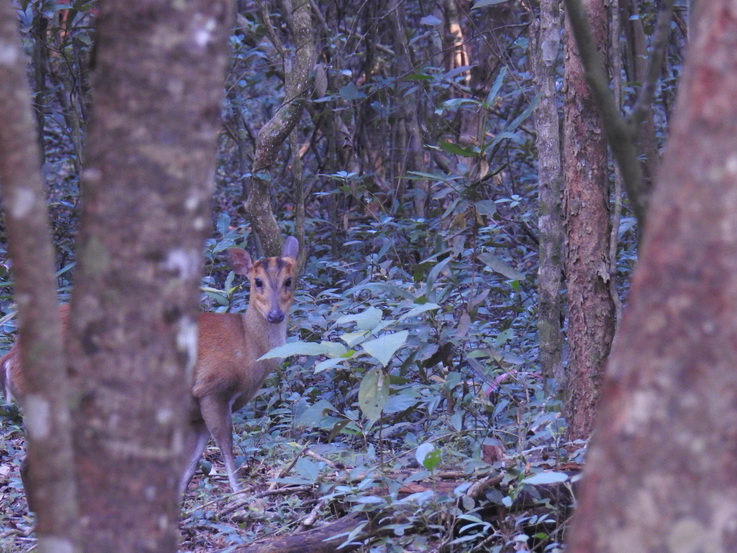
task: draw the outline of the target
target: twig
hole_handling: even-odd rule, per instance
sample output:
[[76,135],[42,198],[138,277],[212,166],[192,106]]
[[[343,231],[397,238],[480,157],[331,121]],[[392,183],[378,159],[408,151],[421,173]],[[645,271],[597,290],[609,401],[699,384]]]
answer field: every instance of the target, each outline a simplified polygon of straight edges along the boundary
[[304,530],[313,526],[317,520],[318,517],[324,506],[327,501],[327,498],[323,497],[317,503],[310,512],[307,517],[304,518],[300,525],[300,529]]
[[271,484],[268,489],[272,490],[276,488],[278,479],[282,478],[288,474],[296,464],[300,457],[302,457],[308,449],[308,445],[305,445],[292,460],[289,465],[282,469]]
[[303,452],[305,456],[310,457],[318,461],[325,463],[333,468],[340,470],[340,469],[345,468],[342,464],[333,461],[309,449],[305,449]]
[[673,0],[665,0],[663,9],[658,19],[657,45],[660,45],[660,50],[653,49],[645,83],[641,92],[641,99],[636,102],[638,115],[632,118],[625,119],[609,89],[608,79],[581,0],[565,0],[567,15],[578,49],[579,54],[593,98],[601,113],[604,128],[611,151],[620,169],[631,205],[640,227],[644,228],[649,200],[649,194],[645,186],[635,139],[638,119],[643,109],[646,116],[645,101],[650,102],[662,61],[667,32],[673,11]]
[[275,495],[300,493],[313,490],[313,486],[295,486],[271,489],[262,492],[250,497],[246,500],[239,501],[225,507],[218,512],[218,516],[226,516],[239,509],[251,503],[255,500]]

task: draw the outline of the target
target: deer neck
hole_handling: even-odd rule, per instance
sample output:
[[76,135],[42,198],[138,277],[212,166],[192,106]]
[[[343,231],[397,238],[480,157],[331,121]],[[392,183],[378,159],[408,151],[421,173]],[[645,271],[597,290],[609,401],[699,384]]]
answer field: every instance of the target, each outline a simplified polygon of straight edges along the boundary
[[256,308],[249,306],[243,317],[244,327],[247,338],[257,352],[259,357],[274,348],[285,344],[286,340],[287,322],[287,317],[280,323],[269,323]]

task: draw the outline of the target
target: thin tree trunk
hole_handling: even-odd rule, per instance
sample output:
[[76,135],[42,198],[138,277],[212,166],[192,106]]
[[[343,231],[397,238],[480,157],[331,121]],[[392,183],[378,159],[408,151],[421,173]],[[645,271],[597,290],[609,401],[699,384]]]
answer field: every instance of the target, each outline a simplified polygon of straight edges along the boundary
[[[609,291],[609,179],[607,161],[607,147],[598,110],[586,81],[583,67],[570,28],[566,34],[565,67],[567,85],[564,102],[564,129],[565,219],[567,240],[566,264],[568,312],[568,337],[570,350],[565,410],[569,425],[569,436],[574,439],[588,437],[593,427],[600,385],[615,330],[615,307]],[[602,0],[585,0],[584,5],[596,44],[603,49],[608,41],[606,10]]]
[[196,356],[196,318],[204,237],[209,229],[209,211],[230,18],[232,7],[228,1],[198,0],[180,4],[165,0],[132,0],[124,4],[102,3],[99,19],[93,124],[90,128],[86,168],[82,176],[84,200],[66,355],[73,368],[75,447],[84,552],[175,552],[179,537],[179,476],[184,465],[184,437],[192,402],[190,376]]
[[26,426],[28,431],[27,458],[29,462],[29,489],[37,516],[36,529],[39,553],[78,552],[77,507],[74,479],[72,441],[61,327],[57,311],[55,256],[48,225],[45,199],[45,186],[40,169],[41,157],[26,77],[26,60],[20,45],[14,8],[10,2],[1,2],[0,7],[0,39],[2,51],[0,64],[0,172],[9,245],[15,279],[15,299],[19,307],[21,344],[21,362],[25,369],[27,392],[23,404]]
[[271,256],[278,255],[281,250],[282,238],[271,204],[271,191],[269,171],[275,161],[279,148],[296,125],[302,113],[312,82],[311,74],[316,60],[316,52],[312,32],[312,21],[310,0],[300,0],[284,0],[284,11],[295,45],[292,57],[284,59],[286,80],[285,87],[286,96],[283,104],[274,116],[263,126],[258,135],[250,184],[245,209],[265,255]]
[[733,146],[737,128],[737,57],[734,46],[737,27],[733,2],[714,0],[698,4],[698,15],[669,140],[654,193],[641,256],[602,391],[600,415],[588,459],[570,541],[571,553],[694,551],[737,551],[737,489],[735,453],[737,449],[737,412],[734,406],[737,395],[737,206],[737,157]]
[[[643,22],[640,16],[636,0],[622,0],[621,11],[621,17],[629,31],[628,35],[632,36],[631,43],[633,64],[632,65],[633,73],[630,80],[641,83],[647,80],[648,63],[649,57],[647,38],[645,34]],[[660,159],[654,116],[654,110],[650,109],[637,127],[637,142],[642,166],[645,192],[650,196],[656,177]]]
[[[424,158],[422,132],[419,124],[418,107],[420,103],[418,95],[410,96],[403,95],[396,100],[399,104],[399,127],[401,138],[394,153],[398,170],[394,176],[396,183],[397,199],[401,199],[404,186],[403,182],[407,171],[427,172]],[[389,14],[396,57],[399,81],[413,71],[410,49],[404,30],[404,14],[403,3],[398,0],[389,0]],[[428,182],[424,179],[413,180],[415,217],[425,217],[428,198]]]
[[538,282],[539,300],[538,330],[540,346],[540,358],[542,373],[548,379],[553,378],[558,387],[564,385],[562,358],[563,337],[561,326],[562,305],[561,294],[563,267],[564,235],[561,210],[562,176],[561,144],[556,89],[557,67],[561,45],[560,33],[561,29],[560,0],[542,0],[540,4],[540,18],[539,29],[535,36],[535,77],[540,97],[535,113],[535,122],[537,134],[538,165],[539,185],[538,200],[540,237]]

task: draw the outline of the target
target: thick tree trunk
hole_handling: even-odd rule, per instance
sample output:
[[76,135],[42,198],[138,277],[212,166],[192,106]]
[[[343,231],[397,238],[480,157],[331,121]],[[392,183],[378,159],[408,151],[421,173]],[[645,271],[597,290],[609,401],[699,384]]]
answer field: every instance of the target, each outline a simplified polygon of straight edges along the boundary
[[737,551],[737,526],[733,523],[737,505],[737,433],[737,411],[734,406],[737,395],[737,214],[737,156],[733,145],[737,129],[737,57],[734,52],[737,23],[733,1],[699,2],[697,24],[677,105],[671,135],[659,173],[639,263],[603,389],[601,411],[589,456],[571,538],[572,553],[612,552],[711,551]]
[[76,464],[84,551],[89,552],[174,552],[177,546],[179,505],[178,480],[184,460],[184,431],[191,403],[190,378],[196,352],[196,316],[203,240],[209,228],[209,211],[231,9],[227,0],[196,0],[184,4],[161,0],[132,0],[124,4],[102,3],[99,19],[94,114],[88,141],[87,166],[82,176],[84,199],[67,352],[73,375]]
[[547,378],[553,378],[558,386],[564,386],[564,377],[562,363],[563,336],[561,326],[562,303],[561,294],[563,268],[564,236],[561,208],[562,174],[561,145],[556,86],[558,57],[561,45],[560,31],[561,25],[559,0],[542,0],[540,4],[540,22],[535,38],[536,59],[534,67],[535,77],[540,97],[535,113],[535,123],[537,134],[539,189],[539,223],[540,237],[538,283],[539,305],[538,331],[540,346],[540,362],[543,375]]
[[56,306],[55,256],[47,219],[44,182],[40,169],[41,157],[26,76],[26,60],[20,45],[14,8],[10,2],[0,4],[0,98],[0,173],[9,246],[15,280],[15,298],[20,314],[21,361],[25,369],[27,392],[23,406],[28,434],[27,455],[30,465],[28,493],[32,494],[37,517],[38,552],[78,551],[77,534],[77,507],[75,495],[71,430],[61,328]]
[[[615,308],[609,289],[609,182],[606,143],[599,114],[586,81],[583,68],[572,34],[569,28],[566,35],[565,68],[567,86],[564,102],[564,129],[565,219],[567,241],[566,266],[568,310],[568,337],[570,350],[565,410],[569,425],[569,436],[574,439],[588,437],[593,426],[599,387],[615,330]],[[584,4],[595,43],[604,48],[608,39],[606,10],[602,0],[586,0]]]

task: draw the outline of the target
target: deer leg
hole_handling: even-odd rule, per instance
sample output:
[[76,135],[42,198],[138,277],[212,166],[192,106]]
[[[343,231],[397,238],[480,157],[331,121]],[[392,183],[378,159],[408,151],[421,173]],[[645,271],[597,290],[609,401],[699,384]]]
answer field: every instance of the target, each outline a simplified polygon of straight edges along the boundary
[[236,479],[236,470],[233,452],[232,401],[218,395],[209,395],[200,399],[200,407],[202,416],[214,440],[221,452],[232,491],[237,492],[241,490]]
[[180,481],[179,487],[181,495],[184,496],[188,485],[196,470],[199,461],[210,437],[210,433],[204,423],[200,421],[193,424],[186,438],[186,445],[187,465]]

